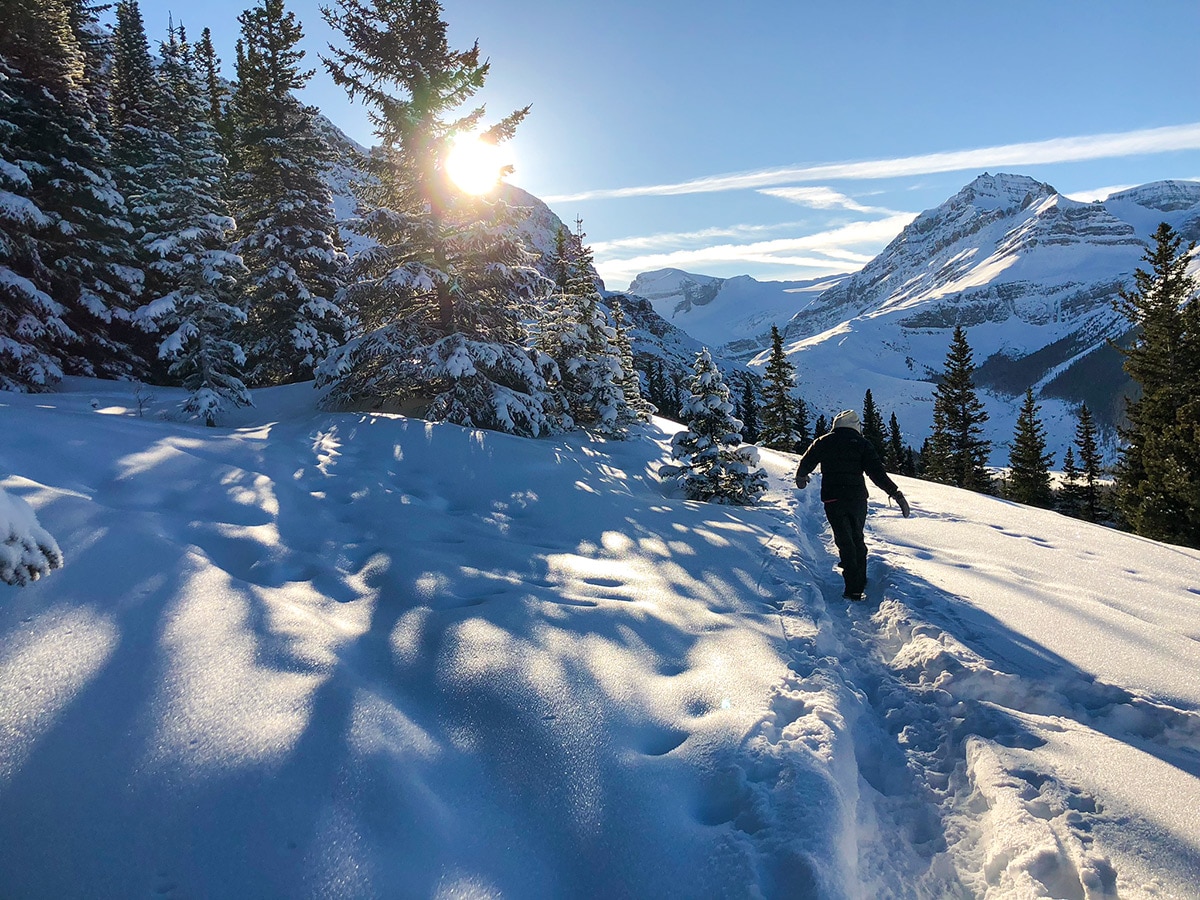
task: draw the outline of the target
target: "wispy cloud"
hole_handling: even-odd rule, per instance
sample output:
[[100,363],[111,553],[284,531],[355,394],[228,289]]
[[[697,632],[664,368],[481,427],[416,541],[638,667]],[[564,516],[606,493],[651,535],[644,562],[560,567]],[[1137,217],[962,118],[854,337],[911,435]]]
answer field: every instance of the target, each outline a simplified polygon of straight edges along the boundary
[[[787,267],[807,271],[810,276],[839,273],[858,268],[870,260],[882,245],[892,238],[916,216],[911,213],[900,213],[884,219],[854,223],[815,234],[747,243],[727,243],[626,257],[614,257],[596,252],[596,265],[602,277],[611,282],[628,281],[640,273],[668,267],[703,271],[714,266],[732,264],[744,267],[762,266]],[[856,247],[868,252],[855,252]]]
[[1200,122],[1183,125],[1116,133],[1070,137],[973,149],[885,159],[766,169],[749,172],[711,176],[675,183],[587,191],[543,198],[549,203],[648,196],[664,196],[764,188],[798,182],[873,179],[923,175],[964,170],[976,170],[1071,162],[1200,149]]
[[1077,202],[1090,203],[1097,200],[1104,200],[1112,194],[1137,186],[1129,183],[1121,185],[1115,185],[1063,194],[1068,198]]
[[787,187],[763,188],[757,191],[761,194],[774,197],[803,206],[820,210],[840,209],[868,213],[891,214],[895,211],[864,205],[850,197],[827,186],[803,187],[789,186]]
[[779,231],[794,231],[807,226],[799,221],[767,224],[737,224],[684,232],[665,232],[648,235],[634,236],[592,243],[590,247],[595,254],[610,254],[620,251],[638,250],[645,251],[691,244],[704,244],[720,238],[749,239]]

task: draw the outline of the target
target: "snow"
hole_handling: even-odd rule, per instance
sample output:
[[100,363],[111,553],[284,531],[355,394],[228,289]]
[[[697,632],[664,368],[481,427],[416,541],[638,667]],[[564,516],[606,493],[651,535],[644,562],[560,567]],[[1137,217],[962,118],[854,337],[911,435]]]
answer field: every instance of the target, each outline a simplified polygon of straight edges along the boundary
[[49,571],[62,566],[62,553],[53,537],[42,528],[34,512],[23,499],[8,494],[0,488],[0,583],[22,585],[37,580]]
[[0,489],[27,502],[66,552],[66,567],[25,588],[0,586],[0,896],[236,896],[1195,897],[1200,871],[1200,555],[1014,504],[900,477],[913,517],[873,498],[867,602],[846,604],[816,486],[793,489],[794,456],[761,450],[771,487],[758,506],[743,508],[686,501],[652,474],[669,456],[670,428],[660,419],[621,442],[573,434],[537,441],[381,414],[319,413],[309,385],[254,391],[254,407],[232,411],[227,429],[164,420],[185,394],[159,387],[141,416],[133,385],[68,378],[60,394],[0,394]]
[[834,276],[808,280],[781,282],[760,282],[746,275],[724,279],[688,273],[677,269],[664,269],[637,275],[627,292],[648,299],[659,315],[715,351],[727,346],[739,352],[769,346],[771,325],[783,327],[794,314],[814,297],[841,281],[845,276]]

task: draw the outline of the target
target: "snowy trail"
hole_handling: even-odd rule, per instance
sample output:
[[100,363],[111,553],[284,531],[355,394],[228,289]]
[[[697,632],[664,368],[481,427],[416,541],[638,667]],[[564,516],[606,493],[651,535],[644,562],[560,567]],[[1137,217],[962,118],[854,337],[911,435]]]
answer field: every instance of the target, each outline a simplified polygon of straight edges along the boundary
[[[903,897],[994,896],[1110,897],[1132,895],[1189,896],[1200,879],[1200,847],[1175,839],[1194,830],[1196,808],[1179,807],[1159,782],[1180,782],[1193,794],[1200,769],[1200,714],[1179,696],[1150,696],[1101,680],[1027,637],[1000,627],[972,597],[952,595],[915,572],[937,556],[951,557],[946,566],[969,568],[951,553],[913,541],[897,511],[874,503],[868,531],[872,557],[866,603],[843,601],[835,552],[814,490],[779,505],[781,528],[802,552],[793,560],[795,597],[781,605],[794,677],[778,691],[795,702],[773,726],[792,740],[809,740],[818,727],[813,707],[798,701],[818,683],[839,700],[833,731],[853,748],[854,771],[838,774],[844,815],[857,795],[857,859],[843,858],[848,895]],[[1130,774],[1103,780],[1079,765],[1081,745],[1130,767]],[[1164,856],[1147,860],[1123,835],[1129,831],[1155,835]],[[1159,814],[1130,814],[1138,789],[1153,792]],[[874,532],[879,525],[898,540],[902,551]]]

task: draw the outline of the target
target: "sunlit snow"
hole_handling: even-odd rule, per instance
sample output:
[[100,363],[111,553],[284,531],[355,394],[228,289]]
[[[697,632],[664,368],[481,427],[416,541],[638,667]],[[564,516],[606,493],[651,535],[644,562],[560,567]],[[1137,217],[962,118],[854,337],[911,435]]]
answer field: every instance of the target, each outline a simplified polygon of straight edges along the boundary
[[1034,509],[903,478],[913,518],[873,497],[867,602],[845,603],[816,486],[793,489],[794,456],[762,451],[771,489],[755,508],[685,502],[653,474],[669,455],[671,428],[661,419],[624,442],[573,434],[534,441],[385,415],[319,413],[308,385],[259,391],[224,430],[168,422],[181,394],[157,387],[143,418],[130,385],[69,379],[59,395],[0,394],[0,489],[29,503],[64,553],[66,565],[27,587],[0,587],[0,896],[9,897],[1130,897],[1196,897],[1200,869],[1200,555]]

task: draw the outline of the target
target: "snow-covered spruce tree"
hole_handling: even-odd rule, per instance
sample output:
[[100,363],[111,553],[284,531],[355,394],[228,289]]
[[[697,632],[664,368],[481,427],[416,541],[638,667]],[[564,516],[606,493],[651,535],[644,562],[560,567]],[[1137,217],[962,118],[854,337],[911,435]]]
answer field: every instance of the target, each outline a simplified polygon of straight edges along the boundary
[[795,369],[784,353],[781,334],[777,326],[772,325],[771,334],[772,343],[763,381],[763,404],[761,410],[761,429],[758,444],[772,449],[790,452],[795,451],[799,438],[795,430],[795,404],[791,395],[794,384]]
[[[115,7],[116,22],[113,34],[109,89],[112,155],[114,178],[126,199],[132,231],[131,236],[139,266],[145,273],[144,296],[158,296],[163,292],[149,267],[155,256],[148,250],[146,237],[152,226],[157,230],[160,211],[155,202],[162,196],[157,180],[161,175],[160,154],[177,155],[176,141],[164,117],[159,98],[159,80],[137,0],[120,0]],[[133,330],[129,339],[139,357],[146,360],[149,380],[156,383],[169,381],[166,361],[158,359],[158,340],[146,330],[149,323],[139,316],[140,327]]]
[[[234,152],[234,125],[230,111],[231,91],[221,74],[221,61],[216,53],[209,28],[204,28],[199,39],[194,45],[195,61],[205,96],[208,121],[218,134],[218,150],[229,160]],[[239,40],[238,49],[242,50],[242,44]]]
[[191,393],[180,409],[212,427],[226,407],[252,405],[241,376],[246,357],[234,334],[246,318],[238,302],[239,280],[246,273],[240,257],[229,249],[235,224],[221,199],[224,159],[217,151],[217,134],[209,122],[200,77],[182,29],[172,28],[167,41],[161,45],[162,62],[156,92],[164,142],[147,170],[147,192],[139,201],[150,229],[143,239],[151,257],[150,272],[153,299],[139,311],[139,319],[159,333],[158,356],[169,363],[169,374]]
[[1097,441],[1097,434],[1093,418],[1087,405],[1083,404],[1080,409],[1075,438],[1075,444],[1079,451],[1078,459],[1080,468],[1081,490],[1079,515],[1089,522],[1099,522],[1104,511],[1100,501],[1100,481],[1102,460]]
[[1125,369],[1140,387],[1141,396],[1127,404],[1128,426],[1120,431],[1125,442],[1116,474],[1116,505],[1124,523],[1139,535],[1200,548],[1200,374],[1200,303],[1196,296],[1196,281],[1187,271],[1193,245],[1184,246],[1182,238],[1165,222],[1154,234],[1154,244],[1143,257],[1150,269],[1136,269],[1134,287],[1122,291],[1117,307],[1136,329],[1133,345],[1124,350]]
[[977,396],[973,380],[974,366],[971,349],[961,326],[956,326],[947,355],[944,372],[934,392],[934,427],[928,443],[927,452],[923,453],[926,477],[934,481],[983,492],[990,491],[991,482],[986,466],[991,447],[990,442],[983,438],[982,426],[989,416]]
[[611,300],[611,312],[615,334],[615,343],[623,376],[621,385],[624,396],[624,402],[618,422],[623,426],[639,422],[648,422],[656,411],[655,407],[643,394],[640,374],[636,367],[631,340],[627,328],[623,309],[618,298]]
[[0,583],[23,586],[42,577],[50,571],[63,566],[63,555],[55,539],[40,525],[34,512],[25,501],[0,489]]
[[706,500],[745,505],[753,502],[767,489],[766,474],[758,465],[758,451],[756,446],[741,443],[741,422],[734,417],[728,388],[706,347],[696,358],[690,392],[682,406],[682,417],[687,428],[672,439],[672,454],[677,463],[662,466],[659,471],[660,477],[677,480],[689,499]]
[[[14,271],[58,305],[51,313],[41,299],[36,304],[43,310],[34,320],[20,316],[20,327],[2,334],[13,343],[2,353],[13,361],[0,364],[21,388],[36,390],[52,385],[62,372],[119,377],[135,373],[137,360],[111,333],[114,320],[128,320],[140,285],[124,202],[108,167],[109,144],[100,130],[102,116],[96,107],[103,86],[88,83],[88,75],[99,73],[99,42],[93,11],[77,0],[8,0],[3,11],[4,28],[0,30],[0,57],[4,64],[2,149],[6,190],[21,201],[7,204],[3,215],[15,224],[5,237]],[[28,285],[5,286],[27,313],[32,310]]]
[[27,391],[49,390],[63,377],[61,348],[76,337],[62,319],[66,309],[52,297],[51,272],[42,257],[44,246],[39,238],[53,221],[41,209],[33,195],[33,183],[26,171],[36,166],[18,128],[26,105],[24,98],[28,81],[9,63],[7,57],[0,54],[0,390]]
[[1049,467],[1053,460],[1053,456],[1046,452],[1045,428],[1038,417],[1039,408],[1035,401],[1032,389],[1028,387],[1017,421],[1013,439],[1010,445],[1008,492],[1009,498],[1023,504],[1047,508],[1052,505],[1053,495],[1050,482]]
[[[332,48],[324,62],[334,81],[367,106],[381,144],[368,160],[368,175],[358,190],[361,217],[357,226],[378,244],[355,258],[346,295],[360,324],[358,332],[317,371],[318,386],[329,385],[329,402],[336,405],[408,403],[431,419],[536,436],[554,427],[544,408],[547,370],[529,349],[525,321],[533,318],[532,298],[543,294],[544,282],[514,229],[515,215],[505,204],[468,196],[453,187],[444,168],[455,137],[477,131],[485,113],[481,106],[452,119],[484,84],[490,65],[480,61],[478,44],[465,51],[449,49],[440,4],[431,0],[340,0],[322,11],[328,23],[346,37],[348,49]],[[515,111],[479,135],[493,144],[510,139],[528,109]]]
[[311,379],[318,364],[345,342],[349,323],[337,299],[346,258],[337,243],[331,192],[322,177],[323,168],[332,160],[332,152],[315,126],[316,109],[300,103],[292,93],[302,88],[312,73],[298,69],[304,52],[295,48],[303,33],[293,14],[285,11],[282,0],[263,0],[240,16],[242,39],[238,63],[238,82],[232,105],[240,169],[231,180],[239,237],[235,246],[249,272],[245,282],[248,323],[243,337],[249,380],[255,384],[282,384]]
[[874,401],[871,389],[866,389],[863,403],[862,434],[872,445],[881,461],[886,460],[887,452],[885,428],[882,415]]
[[608,322],[594,278],[594,265],[591,251],[584,241],[582,222],[577,220],[574,237],[575,259],[568,294],[576,299],[579,316],[578,348],[565,367],[559,362],[575,422],[608,434],[621,434],[628,419],[623,383],[625,377],[615,328]]
[[548,299],[541,321],[538,346],[557,365],[558,377],[556,385],[559,398],[573,424],[611,435],[621,434],[630,420],[622,385],[625,377],[615,328],[607,321],[595,283],[591,251],[584,243],[581,222],[577,222],[577,230],[574,235],[561,228],[556,237],[555,255],[549,263],[556,287]]

